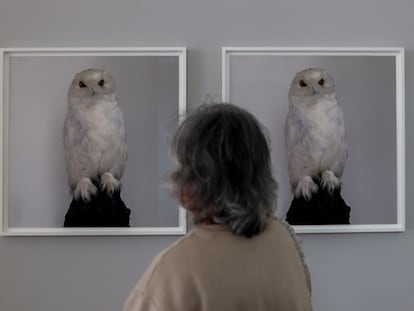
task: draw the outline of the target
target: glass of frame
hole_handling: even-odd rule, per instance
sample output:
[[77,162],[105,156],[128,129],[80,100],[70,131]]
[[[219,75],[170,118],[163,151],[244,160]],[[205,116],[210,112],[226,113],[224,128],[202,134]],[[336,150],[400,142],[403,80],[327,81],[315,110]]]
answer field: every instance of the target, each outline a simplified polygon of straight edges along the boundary
[[316,67],[326,69],[335,79],[338,103],[343,110],[347,130],[348,158],[342,179],[342,196],[351,208],[351,219],[349,225],[306,225],[294,226],[298,233],[382,232],[405,231],[405,155],[404,86],[404,48],[316,48],[296,47],[292,48],[264,47],[223,47],[222,52],[222,92],[223,100],[245,108],[254,114],[269,131],[275,175],[279,184],[277,216],[284,219],[292,199],[287,170],[287,162],[284,139],[284,127],[288,109],[288,90],[294,75],[305,68]]
[[[0,139],[0,168],[1,234],[8,235],[177,235],[186,233],[186,212],[170,198],[165,183],[165,178],[173,163],[168,154],[168,139],[186,112],[186,49],[181,47],[161,48],[34,48],[0,49],[2,78],[1,87],[1,115],[2,123]],[[63,126],[67,108],[67,91],[75,74],[87,68],[103,68],[115,78],[117,100],[124,113],[127,133],[128,159],[122,180],[121,196],[127,207],[131,209],[130,228],[101,227],[97,228],[63,228],[64,218],[71,201],[65,170],[65,162],[63,144]]]

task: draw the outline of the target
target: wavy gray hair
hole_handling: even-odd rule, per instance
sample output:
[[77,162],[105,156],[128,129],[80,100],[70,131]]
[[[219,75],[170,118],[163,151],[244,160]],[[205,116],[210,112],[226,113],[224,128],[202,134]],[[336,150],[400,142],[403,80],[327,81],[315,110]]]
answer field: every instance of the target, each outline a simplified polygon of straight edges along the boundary
[[[171,152],[178,162],[177,168],[170,174],[173,192],[193,215],[195,223],[210,222],[214,223],[227,224],[235,234],[250,237],[259,233],[264,229],[266,218],[274,214],[277,184],[272,176],[270,152],[266,138],[263,133],[260,124],[252,114],[231,104],[204,104],[182,122],[175,133],[171,146]],[[182,198],[189,198],[190,204],[186,204],[187,200]]]

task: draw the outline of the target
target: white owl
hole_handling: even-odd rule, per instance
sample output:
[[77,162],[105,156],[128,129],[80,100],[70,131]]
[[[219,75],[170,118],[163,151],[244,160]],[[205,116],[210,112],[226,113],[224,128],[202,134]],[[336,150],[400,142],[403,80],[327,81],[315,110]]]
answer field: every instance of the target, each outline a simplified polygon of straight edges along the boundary
[[287,152],[289,177],[292,190],[297,198],[302,196],[307,200],[311,199],[313,193],[318,192],[318,186],[312,178],[320,178],[320,185],[331,193],[341,186],[341,178],[347,157],[347,149],[345,128],[342,110],[337,103],[333,77],[323,69],[309,68],[297,73],[291,84],[289,92],[289,110],[286,121],[285,130],[285,140]]
[[99,69],[88,69],[75,75],[68,92],[68,109],[64,126],[64,143],[67,175],[71,192],[76,200],[80,198],[87,202],[99,191],[94,184],[99,185],[101,189],[111,195],[121,186],[120,179],[123,173],[127,157],[126,135],[123,114],[116,100],[114,79],[106,71]]

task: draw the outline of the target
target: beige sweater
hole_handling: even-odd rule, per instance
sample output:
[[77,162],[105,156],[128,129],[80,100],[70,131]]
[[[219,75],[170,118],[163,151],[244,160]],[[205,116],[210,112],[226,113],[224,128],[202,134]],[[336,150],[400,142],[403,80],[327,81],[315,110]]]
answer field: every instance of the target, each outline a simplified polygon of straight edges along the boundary
[[184,237],[158,255],[152,263],[131,293],[124,306],[124,311],[222,311],[268,311],[272,310],[301,311],[311,311],[310,281],[307,268],[299,255],[300,251],[285,226],[275,219],[269,219],[265,231],[251,239],[234,235],[226,225],[198,225]]

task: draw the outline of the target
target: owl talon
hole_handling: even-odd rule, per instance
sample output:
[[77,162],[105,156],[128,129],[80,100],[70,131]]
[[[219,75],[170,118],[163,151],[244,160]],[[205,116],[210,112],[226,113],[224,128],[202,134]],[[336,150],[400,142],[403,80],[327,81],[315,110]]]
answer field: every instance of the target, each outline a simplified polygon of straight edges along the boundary
[[112,175],[111,173],[107,172],[108,173],[104,173],[101,177],[100,188],[101,186],[102,191],[106,191],[108,194],[108,195],[112,196],[113,193],[121,187],[121,182]]
[[82,198],[84,202],[89,202],[91,198],[91,196],[96,195],[97,191],[97,188],[92,182],[89,178],[82,178],[84,179],[80,180],[76,186],[75,190],[73,192],[73,196],[75,200],[79,200],[80,196]]
[[299,182],[296,187],[295,192],[295,197],[298,198],[302,196],[303,196],[306,201],[309,201],[312,197],[312,193],[316,193],[318,191],[318,187],[316,183],[315,184],[310,176],[304,176]]
[[332,194],[335,189],[340,187],[341,183],[341,181],[336,177],[332,171],[328,170],[326,171],[324,171],[321,176],[321,185],[323,189],[326,189]]

